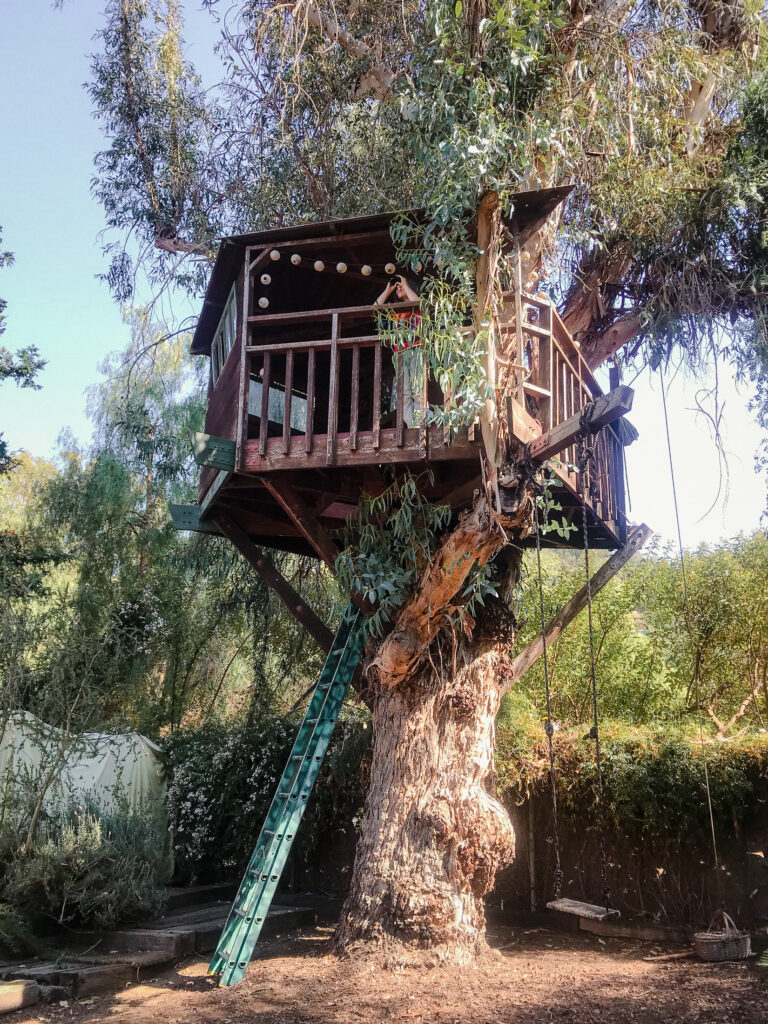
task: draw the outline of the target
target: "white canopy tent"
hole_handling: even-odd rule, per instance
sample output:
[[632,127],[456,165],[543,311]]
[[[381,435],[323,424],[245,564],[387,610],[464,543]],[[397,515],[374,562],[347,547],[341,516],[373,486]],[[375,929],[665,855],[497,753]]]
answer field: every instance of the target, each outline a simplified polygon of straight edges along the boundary
[[27,712],[16,712],[0,723],[0,797],[4,804],[13,792],[38,791],[53,776],[45,798],[45,809],[51,811],[89,797],[103,810],[110,811],[119,803],[136,811],[146,810],[165,816],[166,783],[160,748],[147,738],[137,733],[119,734],[91,733],[72,735],[49,725]]

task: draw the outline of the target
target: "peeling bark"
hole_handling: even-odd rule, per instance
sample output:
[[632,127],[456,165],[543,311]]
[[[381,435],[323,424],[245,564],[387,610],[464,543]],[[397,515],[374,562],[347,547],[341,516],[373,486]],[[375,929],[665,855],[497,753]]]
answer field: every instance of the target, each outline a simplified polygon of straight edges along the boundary
[[432,668],[400,689],[379,689],[373,704],[374,742],[371,779],[350,890],[336,934],[336,947],[343,952],[381,952],[390,964],[428,953],[429,958],[466,963],[486,951],[484,897],[492,889],[497,871],[513,859],[515,838],[506,810],[484,787],[494,750],[494,720],[500,701],[499,676],[504,674],[509,643],[466,646],[456,657],[457,665]]
[[493,513],[485,497],[480,497],[472,509],[461,516],[456,527],[446,536],[424,572],[413,594],[401,611],[390,634],[385,638],[367,670],[380,687],[393,688],[404,683],[425,657],[430,644],[446,621],[447,612],[454,600],[463,590],[468,576],[475,565],[485,565],[501,548],[506,541],[505,530],[525,525],[530,530],[532,490],[522,486],[517,511],[510,517],[499,518]]

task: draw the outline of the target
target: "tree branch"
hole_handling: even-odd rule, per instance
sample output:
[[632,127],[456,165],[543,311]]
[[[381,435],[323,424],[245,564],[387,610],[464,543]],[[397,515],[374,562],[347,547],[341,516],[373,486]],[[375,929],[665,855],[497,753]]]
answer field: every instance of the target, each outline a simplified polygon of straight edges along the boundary
[[[353,36],[339,25],[338,21],[327,17],[313,5],[299,1],[293,5],[293,17],[297,18],[303,15],[305,21],[332,42],[341,46],[353,57],[359,60],[370,59],[375,61],[377,55],[369,45]],[[380,100],[385,98],[391,89],[395,76],[389,68],[378,62],[360,79],[354,94],[354,99],[359,99],[369,94]]]
[[[424,572],[414,592],[399,614],[392,632],[385,638],[369,668],[376,670],[381,685],[393,688],[406,680],[425,656],[428,648],[445,620],[445,610],[463,590],[469,575],[475,565],[485,565],[503,545],[506,539],[499,521],[490,508],[485,497],[480,496],[473,508],[462,515],[456,527],[446,536]],[[515,521],[506,518],[502,521],[504,529],[522,525],[528,505],[525,492],[519,503]]]

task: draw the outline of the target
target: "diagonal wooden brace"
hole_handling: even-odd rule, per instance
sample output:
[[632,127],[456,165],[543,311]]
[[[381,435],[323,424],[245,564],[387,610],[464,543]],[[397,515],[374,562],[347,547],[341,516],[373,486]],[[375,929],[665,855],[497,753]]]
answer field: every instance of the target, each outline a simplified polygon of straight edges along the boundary
[[[629,527],[626,544],[612,554],[590,579],[590,589],[592,598],[603,588],[647,541],[652,535],[651,529],[645,524]],[[586,583],[556,614],[547,625],[545,631],[547,648],[554,643],[567,627],[586,606],[588,601],[587,587]],[[527,672],[543,653],[544,641],[540,633],[512,662],[511,671],[502,690],[502,694],[508,692],[521,676]]]
[[330,630],[294,589],[276,568],[270,560],[251,540],[231,516],[225,513],[220,513],[212,518],[222,534],[224,534],[262,578],[267,585],[277,594],[295,620],[305,627],[325,653],[329,652],[333,639],[333,635]]

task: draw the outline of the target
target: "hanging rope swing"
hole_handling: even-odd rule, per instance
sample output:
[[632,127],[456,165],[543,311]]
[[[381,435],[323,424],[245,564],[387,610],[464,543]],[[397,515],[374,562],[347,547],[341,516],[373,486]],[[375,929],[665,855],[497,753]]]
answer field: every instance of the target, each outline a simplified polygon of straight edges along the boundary
[[552,821],[555,862],[553,885],[554,899],[547,903],[548,909],[599,921],[620,918],[620,912],[610,906],[610,890],[607,883],[607,859],[605,837],[604,792],[599,729],[598,698],[596,676],[586,503],[586,481],[589,465],[594,453],[595,437],[589,443],[585,437],[579,444],[579,463],[581,486],[582,525],[587,599],[593,724],[588,735],[595,742],[595,750],[597,785],[596,800],[598,812],[598,832],[600,853],[602,906],[562,897],[562,875],[553,736],[554,728],[551,712],[551,690],[548,665],[541,557],[541,535],[537,500],[534,506],[534,518],[536,545],[540,618],[542,638],[546,712],[545,732],[548,741],[550,786],[552,805]]
[[[706,932],[695,933],[693,937],[695,953],[703,960],[713,962],[738,961],[749,958],[751,954],[751,941],[749,932],[738,929],[733,920],[726,912],[714,817],[713,805],[707,759],[703,757],[704,786],[706,794],[712,847],[713,863],[719,902],[719,907],[712,919]],[[659,370],[667,450],[680,562],[684,619],[692,646],[694,641],[685,566],[685,556],[682,540],[677,487],[673,459],[663,368],[659,364]],[[699,674],[695,678],[695,701],[697,709],[699,740],[703,750],[704,736]],[[722,926],[716,927],[717,921]]]

